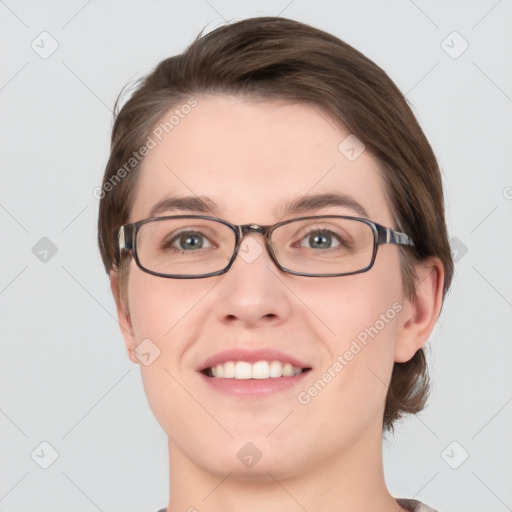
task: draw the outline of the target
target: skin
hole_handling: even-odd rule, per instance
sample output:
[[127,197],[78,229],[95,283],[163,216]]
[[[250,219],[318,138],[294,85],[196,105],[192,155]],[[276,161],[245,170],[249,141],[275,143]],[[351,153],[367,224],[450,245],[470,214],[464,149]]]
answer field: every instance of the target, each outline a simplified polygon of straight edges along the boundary
[[[290,275],[279,271],[265,251],[251,264],[239,257],[226,275],[194,280],[163,279],[143,272],[131,260],[126,303],[121,300],[115,272],[111,271],[111,284],[129,357],[140,366],[146,393],[154,415],[169,437],[170,475],[169,511],[256,511],[393,511],[402,510],[386,488],[382,463],[382,422],[386,393],[395,361],[408,361],[427,340],[439,314],[442,301],[443,267],[435,257],[418,266],[419,283],[415,300],[408,300],[403,293],[397,246],[380,245],[375,265],[369,272],[345,277],[313,278]],[[352,163],[337,148],[349,133],[314,106],[278,101],[253,102],[230,96],[198,97],[198,105],[144,159],[129,222],[147,218],[151,207],[168,194],[208,196],[219,205],[218,216],[235,224],[272,224],[279,221],[275,209],[289,200],[311,193],[339,191],[352,197],[367,209],[371,220],[395,228],[376,160],[366,151]],[[302,381],[299,388],[256,399],[225,397],[203,382],[195,369],[209,356],[231,347],[273,347],[307,361],[313,369]],[[403,308],[306,406],[298,402],[296,394],[309,388],[350,346],[353,339],[397,302]],[[150,366],[143,366],[132,350],[147,337],[162,351]],[[251,469],[243,466],[236,454],[247,442],[255,444],[263,456]],[[307,213],[313,215],[327,214],[356,215],[351,209],[337,206]],[[262,235],[249,235],[263,247]],[[177,211],[166,215],[192,213]]]

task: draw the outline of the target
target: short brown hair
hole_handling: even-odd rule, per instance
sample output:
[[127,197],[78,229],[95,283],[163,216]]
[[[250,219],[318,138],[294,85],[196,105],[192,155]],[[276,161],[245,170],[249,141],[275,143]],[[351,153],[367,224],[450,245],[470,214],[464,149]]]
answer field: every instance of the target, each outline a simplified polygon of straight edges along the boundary
[[[354,48],[330,34],[294,20],[276,17],[256,17],[223,26],[205,35],[200,34],[184,53],[165,59],[141,82],[125,105],[119,110],[120,96],[116,101],[114,123],[111,140],[111,153],[105,171],[99,209],[98,232],[99,247],[106,271],[117,270],[121,290],[128,276],[117,247],[117,230],[129,219],[140,162],[131,160],[133,154],[144,145],[155,126],[170,109],[187,102],[191,97],[212,94],[225,94],[243,96],[259,100],[287,100],[306,103],[320,108],[342,124],[361,141],[379,163],[396,228],[408,234],[415,243],[414,248],[399,248],[404,289],[408,297],[414,297],[416,282],[414,264],[434,255],[442,261],[445,271],[444,292],[450,287],[453,271],[453,263],[446,228],[441,174],[433,151],[403,95],[383,70]],[[393,423],[405,413],[418,413],[425,405],[429,389],[427,365],[424,352],[421,348],[409,362],[395,363],[386,401],[384,417],[384,429],[392,429]]]

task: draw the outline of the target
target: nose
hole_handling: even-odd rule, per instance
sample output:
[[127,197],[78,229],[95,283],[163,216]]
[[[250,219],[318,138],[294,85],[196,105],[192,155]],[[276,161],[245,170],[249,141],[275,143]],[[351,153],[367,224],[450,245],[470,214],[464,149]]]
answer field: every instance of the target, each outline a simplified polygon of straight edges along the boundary
[[261,324],[278,324],[286,320],[291,312],[290,292],[283,282],[285,273],[279,270],[268,254],[265,247],[265,240],[263,234],[247,233],[242,240],[237,256],[231,267],[217,287],[217,312],[220,322],[232,324],[239,324],[246,327],[251,327]]

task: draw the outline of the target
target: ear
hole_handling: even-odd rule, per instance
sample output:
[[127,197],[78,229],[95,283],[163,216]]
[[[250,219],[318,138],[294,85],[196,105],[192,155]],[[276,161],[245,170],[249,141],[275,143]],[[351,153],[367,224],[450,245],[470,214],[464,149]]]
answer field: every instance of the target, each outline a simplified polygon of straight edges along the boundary
[[417,280],[416,285],[416,294],[414,298],[405,300],[400,319],[395,347],[395,362],[408,362],[418,350],[422,348],[427,341],[434,327],[441,310],[443,300],[444,268],[439,258],[432,257],[416,265]]
[[128,304],[124,304],[122,296],[120,291],[118,271],[112,269],[109,273],[110,283],[112,292],[115,302],[120,329],[124,339],[128,356],[130,360],[136,364],[140,364],[140,362],[133,353],[137,345],[132,327]]

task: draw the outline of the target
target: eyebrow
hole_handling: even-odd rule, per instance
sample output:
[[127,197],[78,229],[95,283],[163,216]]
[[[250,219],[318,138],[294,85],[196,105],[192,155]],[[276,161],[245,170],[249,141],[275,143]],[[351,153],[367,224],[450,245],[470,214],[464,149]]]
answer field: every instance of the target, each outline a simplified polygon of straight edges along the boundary
[[365,208],[353,198],[345,194],[331,193],[322,193],[324,194],[306,195],[287,204],[284,207],[277,216],[281,218],[292,215],[302,214],[313,210],[317,210],[332,207],[341,207],[351,209],[358,215],[362,217],[370,218]]
[[195,212],[213,214],[217,214],[217,206],[215,202],[206,196],[170,196],[158,201],[151,209],[149,213],[149,217],[154,217],[166,212],[175,211]]
[[[306,195],[298,199],[293,200],[283,206],[275,212],[277,217],[281,219],[288,216],[301,214],[330,207],[341,207],[350,209],[360,217],[370,218],[365,208],[353,198],[347,195],[335,193],[322,193],[313,195]],[[167,212],[178,211],[218,215],[218,205],[211,199],[205,196],[169,196],[157,202],[151,209],[149,213],[149,217],[154,217]]]

